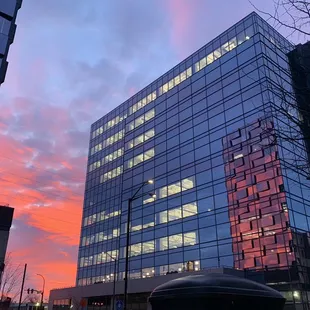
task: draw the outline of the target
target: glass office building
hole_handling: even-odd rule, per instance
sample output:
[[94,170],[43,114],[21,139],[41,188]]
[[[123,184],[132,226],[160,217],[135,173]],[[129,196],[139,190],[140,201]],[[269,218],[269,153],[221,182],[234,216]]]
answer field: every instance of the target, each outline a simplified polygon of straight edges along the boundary
[[300,169],[300,162],[307,161],[307,154],[302,139],[295,138],[299,133],[290,119],[298,116],[297,108],[284,109],[282,91],[290,92],[292,103],[294,98],[288,55],[295,48],[280,34],[256,14],[252,13],[92,125],[77,273],[77,287],[98,283],[123,280],[125,267],[126,230],[128,200],[142,183],[151,178],[154,182],[143,187],[140,197],[133,202],[130,230],[130,279],[155,277],[174,272],[180,273],[221,267],[262,272],[266,283],[277,286],[291,302],[308,304],[310,244],[309,239],[310,194],[307,168]]
[[16,30],[16,26],[15,22],[17,14],[17,12],[21,6],[23,0],[1,0],[0,3],[0,86],[4,82],[7,69],[8,65],[7,58],[10,46],[13,42]]

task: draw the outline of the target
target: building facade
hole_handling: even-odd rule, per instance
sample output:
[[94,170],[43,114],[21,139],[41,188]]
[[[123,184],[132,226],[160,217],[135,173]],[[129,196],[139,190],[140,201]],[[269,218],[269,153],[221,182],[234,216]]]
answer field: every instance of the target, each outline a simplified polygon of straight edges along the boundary
[[7,58],[10,46],[13,42],[16,30],[16,24],[15,24],[17,13],[22,4],[22,0],[2,0],[0,3],[0,86],[4,82],[7,69],[8,65]]
[[[298,119],[299,113],[295,98],[288,54],[296,48],[256,14],[252,13],[95,123],[91,127],[90,144],[76,285],[82,297],[90,298],[88,285],[101,285],[103,292],[108,282],[122,282],[124,278],[128,201],[143,182],[152,179],[153,183],[142,187],[141,197],[133,202],[130,227],[130,283],[134,279],[145,281],[172,273],[201,272],[216,268],[227,268],[258,273],[263,276],[264,282],[279,289],[288,299],[288,309],[309,309],[309,223],[310,205],[308,167],[300,164],[307,161],[307,152],[300,129],[292,125],[292,119]],[[56,290],[51,292],[51,302],[67,295],[67,290]]]
[[0,206],[0,285],[1,283],[2,276],[5,266],[5,262],[6,252],[9,236],[10,229],[12,224],[14,209],[6,206]]

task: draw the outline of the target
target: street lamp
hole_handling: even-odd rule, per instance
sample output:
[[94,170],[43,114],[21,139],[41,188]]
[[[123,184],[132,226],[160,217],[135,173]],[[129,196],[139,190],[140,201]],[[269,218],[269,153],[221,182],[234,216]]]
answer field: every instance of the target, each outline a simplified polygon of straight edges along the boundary
[[39,274],[36,275],[39,276],[43,279],[43,288],[41,294],[41,308],[43,305],[43,299],[45,287],[45,279],[43,275]]
[[[129,253],[130,233],[131,212],[132,206],[132,202],[137,199],[143,196],[144,195],[136,197],[140,191],[144,186],[149,184],[153,184],[154,182],[153,180],[150,180],[143,182],[131,198],[128,199],[128,208],[127,213],[128,211],[127,218],[127,231],[126,242],[125,271],[124,300],[124,310],[127,310],[128,296],[128,279],[129,259]],[[151,197],[156,198],[156,196],[157,195],[148,193]]]

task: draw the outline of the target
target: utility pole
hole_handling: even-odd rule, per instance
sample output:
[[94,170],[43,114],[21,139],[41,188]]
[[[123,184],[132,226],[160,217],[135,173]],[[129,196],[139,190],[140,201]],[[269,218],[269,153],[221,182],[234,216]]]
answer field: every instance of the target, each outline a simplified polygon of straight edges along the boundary
[[18,310],[20,310],[21,305],[22,301],[22,298],[24,286],[26,274],[27,268],[27,264],[25,264],[24,269],[22,284],[21,288],[20,297],[19,301]]

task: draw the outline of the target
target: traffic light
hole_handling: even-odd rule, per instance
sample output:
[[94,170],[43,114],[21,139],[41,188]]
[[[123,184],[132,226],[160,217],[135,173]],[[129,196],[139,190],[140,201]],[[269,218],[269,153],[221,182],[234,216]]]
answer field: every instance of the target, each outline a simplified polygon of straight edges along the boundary
[[28,287],[27,292],[29,295],[30,293],[30,289]]
[[33,294],[34,290],[35,289],[31,289],[31,294]]

